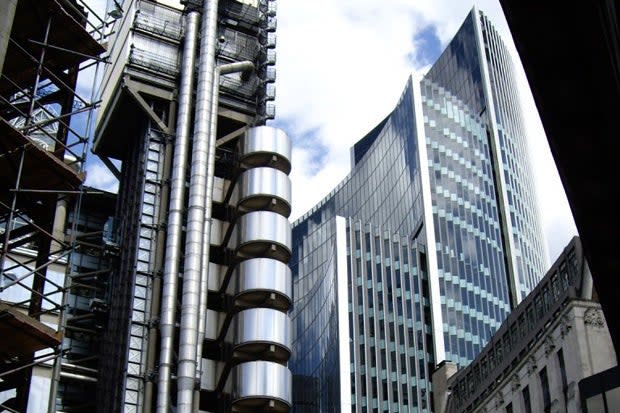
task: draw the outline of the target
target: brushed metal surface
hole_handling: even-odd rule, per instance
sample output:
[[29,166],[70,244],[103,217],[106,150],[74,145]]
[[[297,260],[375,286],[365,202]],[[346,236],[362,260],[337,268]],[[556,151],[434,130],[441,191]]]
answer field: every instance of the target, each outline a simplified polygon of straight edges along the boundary
[[274,401],[273,405],[269,411],[286,412],[292,406],[292,375],[288,368],[278,363],[265,361],[254,361],[239,364],[233,368],[233,405],[253,411],[262,411],[267,407],[262,405],[269,401]]
[[278,169],[288,175],[291,168],[291,158],[292,150],[291,141],[284,131],[270,126],[257,126],[248,130],[240,141],[240,159],[242,163],[251,166],[267,166]]
[[243,211],[267,210],[276,212],[286,217],[290,216],[292,195],[290,178],[283,172],[277,169],[268,167],[258,167],[247,170],[240,176],[239,183],[239,194],[238,207]]
[[235,299],[235,304],[240,307],[258,306],[276,308],[280,310],[285,311],[289,309],[292,302],[292,276],[290,268],[285,264],[277,260],[269,258],[256,258],[247,260],[242,262],[236,267],[232,285],[233,292]]
[[267,257],[274,258],[287,263],[291,254],[292,242],[291,225],[287,218],[274,212],[268,211],[256,211],[244,215],[239,219],[238,230],[239,231],[237,253],[242,258]]
[[235,317],[235,332],[233,340],[233,346],[236,358],[241,360],[248,359],[258,359],[285,362],[289,359],[291,352],[291,322],[287,314],[278,310],[269,308],[251,308],[239,312]]

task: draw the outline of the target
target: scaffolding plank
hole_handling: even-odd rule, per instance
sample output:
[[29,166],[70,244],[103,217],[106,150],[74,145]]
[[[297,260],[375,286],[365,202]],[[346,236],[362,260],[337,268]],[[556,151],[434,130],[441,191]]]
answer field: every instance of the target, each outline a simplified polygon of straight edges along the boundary
[[26,150],[22,172],[20,188],[36,190],[69,191],[77,189],[83,180],[83,174],[73,169],[49,152],[42,148],[29,138],[15,129],[4,119],[0,119],[0,138],[3,142],[0,146],[0,182],[4,183],[0,189],[8,193],[15,185],[21,149]]
[[[11,37],[12,41],[8,45],[7,56],[3,69],[3,74],[22,88],[30,87],[37,72],[37,63],[20,48],[20,46],[36,59],[40,57],[41,46],[34,42],[43,42],[48,17],[52,17],[48,43],[56,47],[47,49],[44,63],[45,67],[56,73],[61,73],[70,68],[77,66],[82,62],[88,60],[85,56],[97,56],[105,51],[104,47],[95,40],[87,31],[80,21],[83,17],[69,8],[70,0],[19,0],[13,23]],[[16,92],[15,86],[3,79],[0,83],[0,94],[7,96]],[[44,69],[43,78],[49,77]]]
[[37,320],[24,314],[17,309],[4,303],[0,303],[0,337],[4,337],[0,342],[0,357],[4,360],[8,360],[15,357],[31,355],[36,351],[59,345],[61,341],[60,333],[49,327]]

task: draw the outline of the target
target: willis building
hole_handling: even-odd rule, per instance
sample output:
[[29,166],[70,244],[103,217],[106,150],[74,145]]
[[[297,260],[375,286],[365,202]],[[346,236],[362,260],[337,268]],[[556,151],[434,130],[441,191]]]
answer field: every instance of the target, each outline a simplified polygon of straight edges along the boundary
[[475,9],[471,11],[457,33],[425,77],[409,79],[394,110],[352,148],[352,171],[326,198],[293,224],[293,342],[294,354],[289,365],[293,373],[293,399],[296,412],[430,412],[432,407],[430,378],[435,366],[446,359],[463,368],[474,360],[514,307],[534,288],[546,269],[546,257],[527,147],[527,142],[514,71],[508,51],[488,19]]

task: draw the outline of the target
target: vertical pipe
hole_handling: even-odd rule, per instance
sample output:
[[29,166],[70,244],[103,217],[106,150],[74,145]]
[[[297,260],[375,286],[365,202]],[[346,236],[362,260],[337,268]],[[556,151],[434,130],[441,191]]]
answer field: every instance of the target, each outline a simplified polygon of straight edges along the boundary
[[32,118],[32,114],[34,110],[36,95],[38,92],[38,88],[41,75],[43,68],[43,64],[45,57],[46,48],[48,42],[52,19],[51,14],[47,22],[46,29],[44,37],[44,43],[41,50],[40,59],[38,63],[37,72],[35,78],[30,105],[25,124],[26,126],[30,125]]
[[15,190],[12,195],[11,207],[5,224],[5,228],[3,245],[0,257],[0,274],[4,272],[4,266],[7,255],[9,251],[9,246],[10,236],[13,224],[12,224],[14,217],[14,212],[16,208],[17,199],[17,195],[20,189],[21,183],[21,175],[23,170],[25,154],[26,149],[22,148],[20,155],[20,160],[18,168],[15,186]]
[[[34,273],[32,287],[35,295],[31,294],[31,298],[28,311],[28,314],[38,320],[40,319],[40,314],[42,306],[42,299],[41,295],[44,291],[47,268],[43,267],[40,271]],[[30,105],[25,124],[28,127],[31,123],[37,94],[46,54],[46,49],[49,38],[52,21],[52,16],[50,16],[47,21],[46,29],[44,37],[44,43],[41,52],[31,98]],[[36,266],[38,267],[48,260],[50,253],[51,241],[45,233],[39,239],[37,243],[37,255]],[[51,206],[47,206],[49,210],[45,212],[44,222],[48,222],[52,221],[54,212]],[[51,232],[51,225],[46,225],[47,229]],[[30,377],[31,373],[28,374],[28,382],[30,382]],[[26,133],[30,133],[29,129]],[[24,406],[27,406],[27,402]]]
[[[206,329],[206,319],[209,276],[209,271],[212,214],[212,200],[214,183],[215,153],[217,134],[217,127],[219,96],[219,82],[220,74],[224,74],[237,72],[250,71],[254,68],[253,63],[249,61],[242,61],[229,64],[223,65],[214,69],[211,103],[210,130],[208,141],[208,148],[209,154],[206,173],[207,178],[206,180],[204,226],[202,249],[202,268],[200,282],[198,333],[198,341],[196,345],[196,362],[198,367],[197,378],[200,380],[202,355],[202,347]],[[198,412],[198,399],[194,399],[194,411]],[[199,389],[194,396],[199,397]]]
[[[202,369],[202,350],[206,327],[206,322],[209,275],[212,211],[212,199],[214,180],[214,162],[208,162],[207,167],[207,180],[204,225],[202,256],[202,267],[200,283],[198,339],[196,349],[197,379],[200,380]],[[217,130],[218,105],[219,91],[219,79],[220,73],[219,68],[215,68],[214,73],[212,93],[209,142],[209,149],[214,155]],[[199,389],[195,391],[194,408],[194,412],[198,412],[199,408]],[[209,161],[214,157],[210,156]]]
[[206,0],[204,4],[202,21],[198,81],[196,95],[196,101],[189,196],[182,299],[180,324],[179,357],[177,373],[177,413],[188,413],[192,412],[196,369],[196,347],[198,339],[201,270],[205,212],[207,175],[208,163],[213,162],[214,151],[209,152],[208,142],[209,138],[212,103],[212,94],[215,66],[215,43],[217,31],[217,0]]
[[175,140],[167,230],[160,323],[161,335],[157,406],[157,413],[168,413],[170,406],[170,380],[173,355],[174,329],[175,325],[180,251],[186,170],[188,153],[190,124],[191,120],[191,103],[194,84],[194,76],[199,12],[193,11],[186,16],[186,30],[184,44],[181,80],[179,90],[179,105],[177,123],[177,136]]

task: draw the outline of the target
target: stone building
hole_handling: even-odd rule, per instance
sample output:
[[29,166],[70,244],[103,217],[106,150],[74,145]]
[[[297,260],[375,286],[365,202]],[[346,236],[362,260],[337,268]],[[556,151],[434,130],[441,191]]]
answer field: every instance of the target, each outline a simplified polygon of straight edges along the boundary
[[[435,411],[455,413],[468,412],[495,412],[518,413],[545,412],[611,412],[620,409],[620,388],[617,384],[618,374],[616,356],[601,307],[592,288],[592,281],[578,238],[574,238],[548,272],[539,285],[511,314],[478,357],[470,366],[451,375],[456,370],[453,363],[447,362],[440,365],[433,375]],[[607,380],[602,389],[600,375]]]

